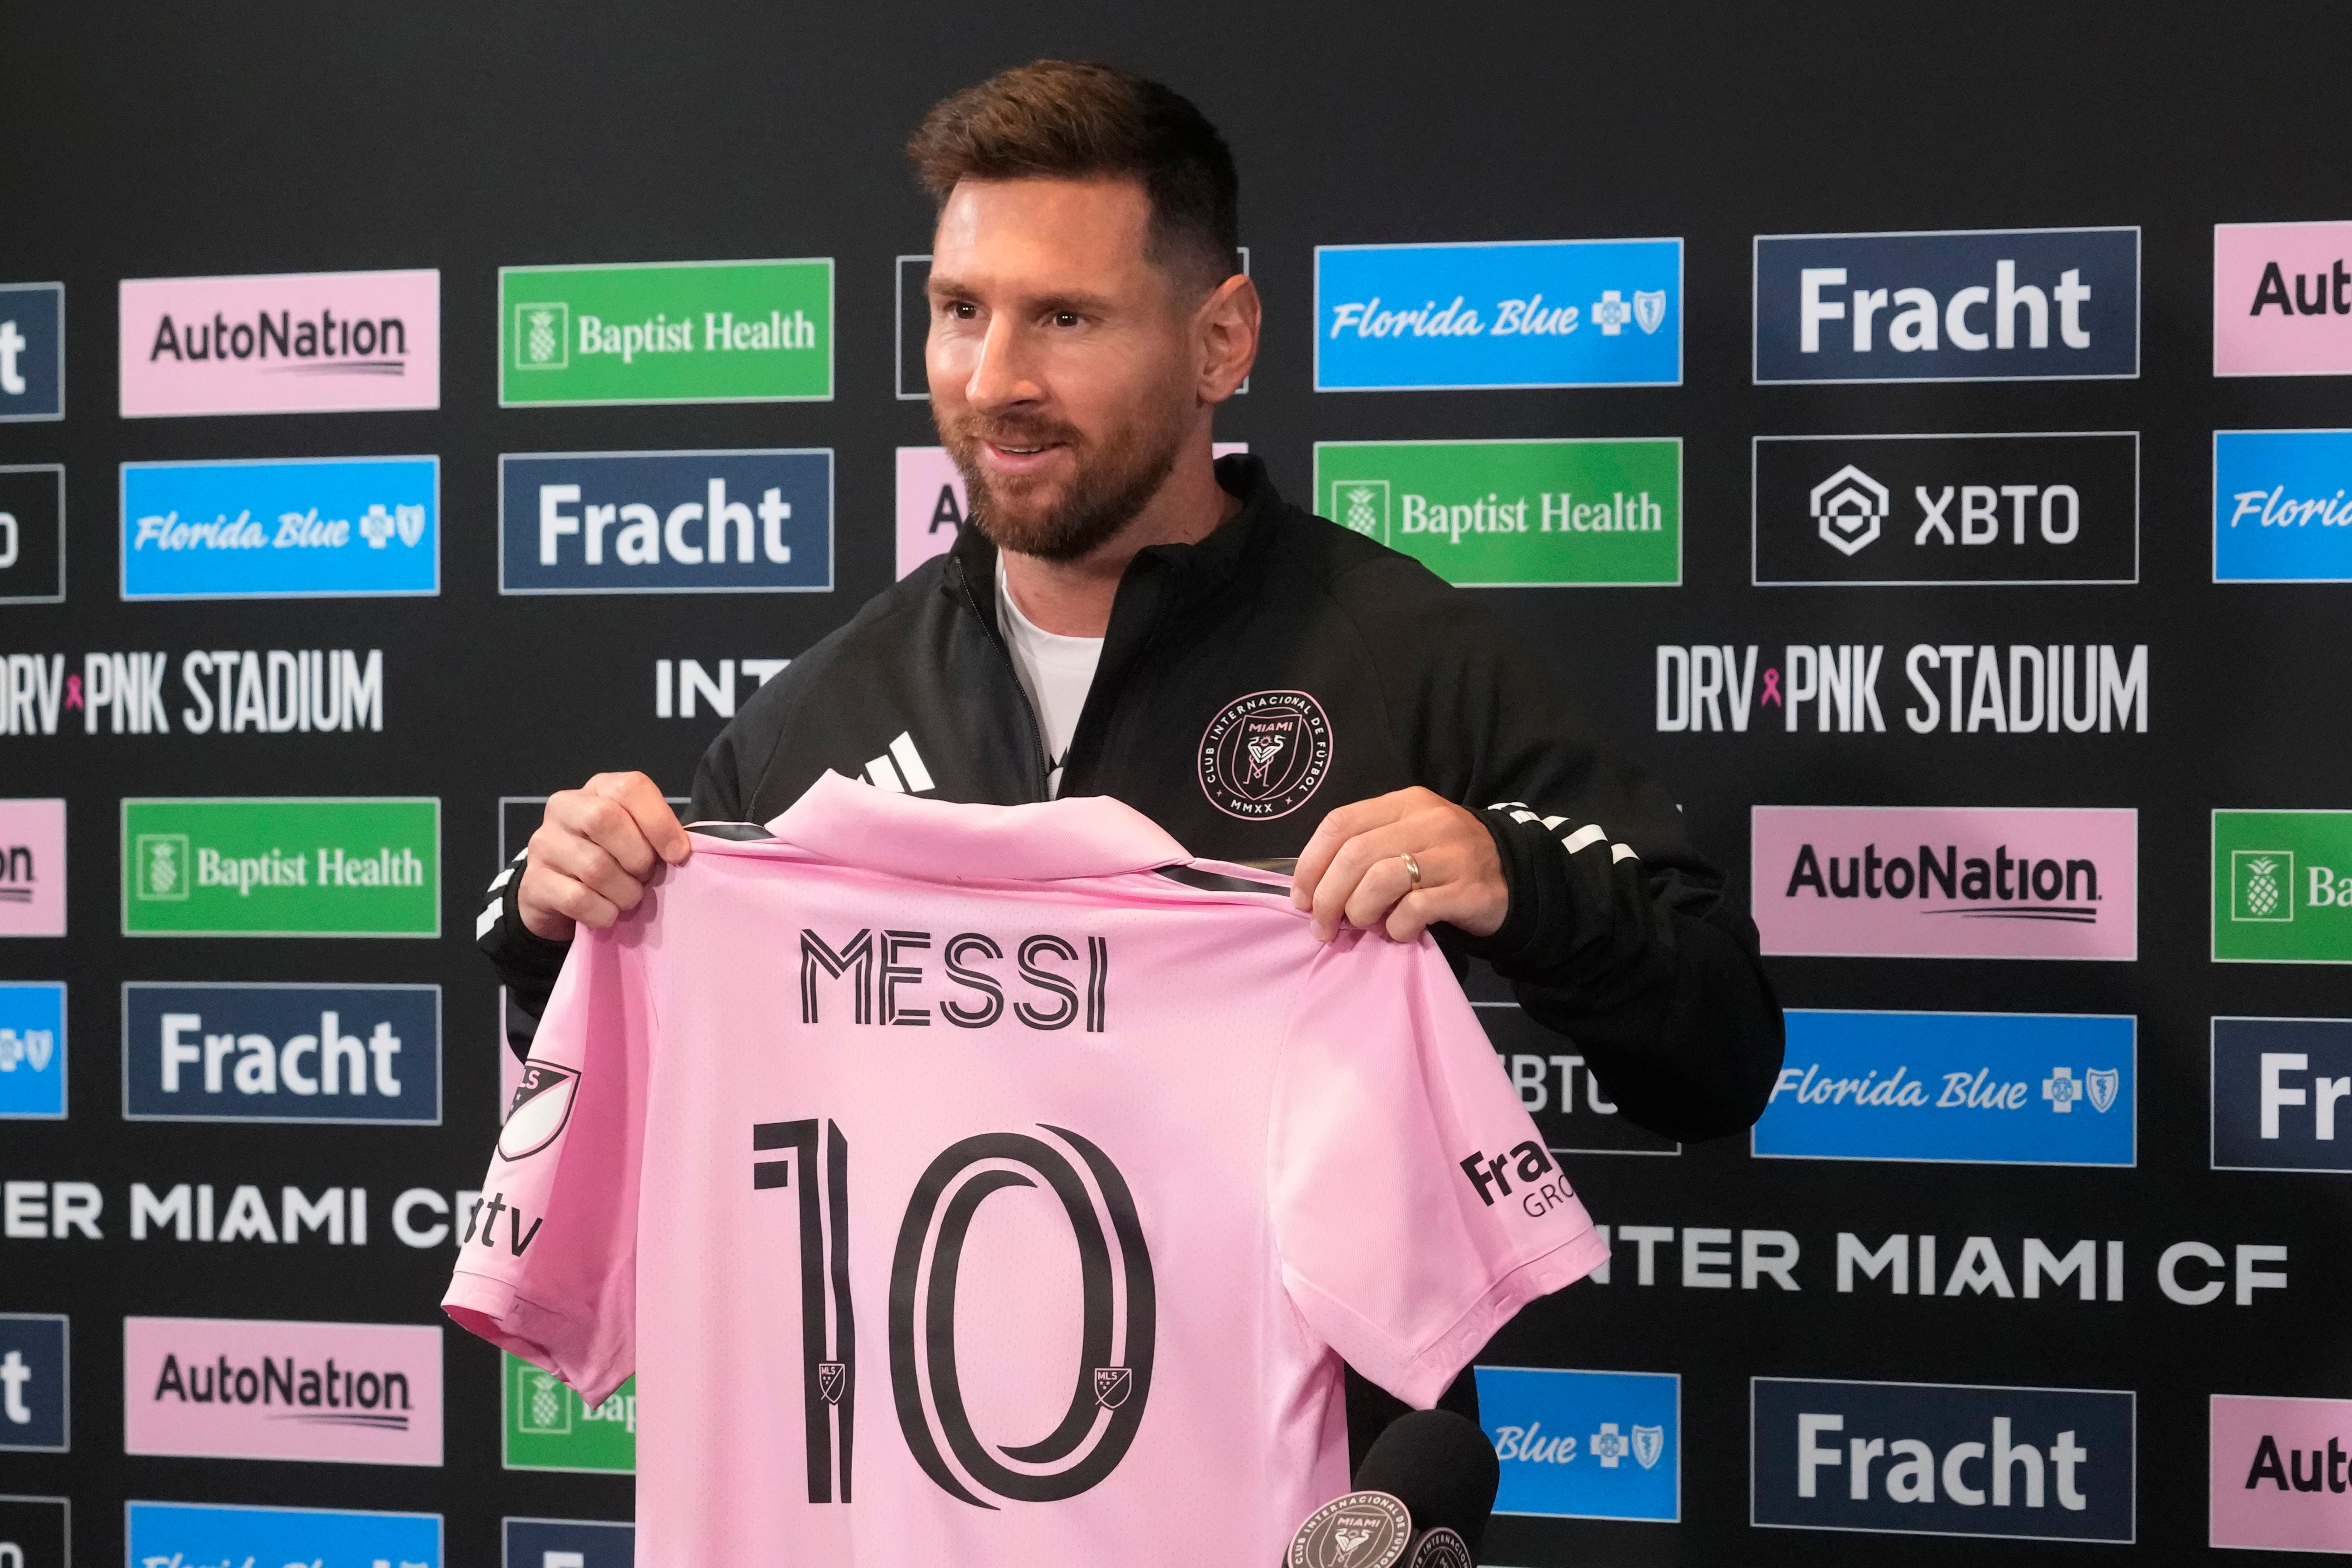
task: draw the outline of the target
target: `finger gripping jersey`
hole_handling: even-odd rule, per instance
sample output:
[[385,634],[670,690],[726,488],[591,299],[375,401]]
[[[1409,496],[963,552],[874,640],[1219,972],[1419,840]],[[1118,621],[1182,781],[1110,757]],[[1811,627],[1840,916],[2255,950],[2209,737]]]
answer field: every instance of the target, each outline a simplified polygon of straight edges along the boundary
[[1347,1485],[1340,1357],[1409,1402],[1426,1406],[1517,1307],[1597,1268],[1607,1250],[1537,1134],[1437,949],[1352,932],[1318,946],[1278,879],[1189,857],[1161,829],[1106,797],[1004,808],[926,801],[825,777],[754,842],[706,838],[614,927],[576,942],[541,1024],[444,1305],[463,1326],[555,1372],[593,1404],[638,1375],[638,1562],[656,1565],[1276,1562],[1297,1521]]

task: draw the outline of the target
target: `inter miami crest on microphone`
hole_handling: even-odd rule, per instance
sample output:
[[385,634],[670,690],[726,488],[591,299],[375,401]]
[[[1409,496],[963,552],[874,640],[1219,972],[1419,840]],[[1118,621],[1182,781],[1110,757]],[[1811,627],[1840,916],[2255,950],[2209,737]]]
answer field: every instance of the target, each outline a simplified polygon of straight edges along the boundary
[[1330,1501],[1312,1514],[1299,1529],[1285,1559],[1285,1568],[1392,1568],[1402,1558],[1412,1537],[1412,1519],[1404,1504],[1395,1497],[1379,1490],[1352,1491]]

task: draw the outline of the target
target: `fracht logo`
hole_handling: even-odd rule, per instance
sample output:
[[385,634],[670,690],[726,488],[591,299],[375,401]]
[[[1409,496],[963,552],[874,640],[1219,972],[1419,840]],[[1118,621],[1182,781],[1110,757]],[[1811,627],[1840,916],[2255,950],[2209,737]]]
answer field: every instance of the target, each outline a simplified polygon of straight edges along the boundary
[[2130,1166],[2136,1163],[2136,1019],[2126,1016],[1789,1010],[1787,1054],[1765,1111],[1751,1134],[1753,1155],[1769,1157]]
[[1450,582],[1465,587],[1678,583],[1681,571],[1681,443],[1676,438],[1643,440],[1499,440],[1456,442],[1318,443],[1315,451],[1316,494],[1329,518],[1416,559]]
[[62,800],[0,800],[0,936],[63,936],[67,931],[66,802]]
[[1496,1450],[1502,1475],[1493,1511],[1504,1515],[1676,1522],[1679,1519],[1679,1378],[1674,1375],[1486,1366],[1475,1368],[1481,1424]]
[[2278,431],[2216,431],[2213,440],[2214,581],[2352,582],[2352,430],[2282,430]]
[[2132,378],[2139,373],[2139,231],[2135,227],[1758,235],[1754,243],[1754,381],[1771,382]]
[[634,1524],[614,1522],[509,1517],[502,1521],[506,1568],[632,1568],[635,1562]]
[[2213,372],[2217,377],[2352,374],[2352,221],[2216,225],[2214,233]]
[[2216,1395],[2210,1396],[2209,1409],[2209,1544],[2215,1548],[2243,1548],[2340,1553],[2352,1552],[2352,1511],[2347,1511],[2343,1495],[2352,1489],[2352,1400]]
[[61,1315],[0,1312],[0,1450],[65,1452],[70,1450],[70,1320]]
[[64,287],[60,283],[0,285],[0,422],[54,421],[64,417]]
[[261,1565],[297,1564],[309,1568],[443,1568],[441,1516],[435,1514],[257,1507],[131,1500],[126,1503],[127,1561],[140,1568],[257,1568]]
[[2218,1170],[2352,1171],[2352,1110],[2343,1103],[2352,1097],[2352,1019],[2217,1017],[2211,1019],[2211,1166]]
[[126,1121],[336,1122],[349,1124],[437,1125],[441,1118],[440,991],[438,986],[128,982],[122,989],[123,1115]]
[[67,988],[62,982],[0,981],[0,1119],[63,1119],[68,1112]]
[[122,929],[125,935],[436,936],[439,930],[438,800],[435,798],[319,798],[125,799],[121,821]]
[[2127,960],[2137,957],[2137,811],[2132,810],[1759,806],[1751,809],[1754,911],[1766,954],[1844,956],[2074,958]]
[[131,1317],[124,1320],[124,1451],[130,1454],[436,1466],[442,1463],[442,1342],[436,1327],[384,1324]]
[[1682,336],[1682,240],[1660,239],[1318,246],[1316,254],[1317,324],[1315,384],[1317,392],[1680,384]]
[[502,267],[500,271],[500,404],[520,405],[829,400],[833,394],[833,259],[804,259]]
[[119,285],[121,413],[125,417],[436,409],[439,405],[439,271],[415,270],[123,280]]
[[2267,811],[2216,810],[2212,815],[2213,959],[2217,962],[2246,961],[2352,963],[2352,810]]
[[306,459],[184,463],[126,463],[121,467],[121,595],[125,600],[433,595],[438,592],[439,461],[426,457]]
[[500,457],[500,590],[507,594],[789,591],[826,591],[833,586],[833,454],[829,448],[740,451],[508,455]]
[[509,1469],[633,1473],[635,1467],[636,1392],[633,1376],[599,1406],[590,1407],[577,1392],[546,1371],[508,1352],[502,1356],[504,1423],[503,1464]]

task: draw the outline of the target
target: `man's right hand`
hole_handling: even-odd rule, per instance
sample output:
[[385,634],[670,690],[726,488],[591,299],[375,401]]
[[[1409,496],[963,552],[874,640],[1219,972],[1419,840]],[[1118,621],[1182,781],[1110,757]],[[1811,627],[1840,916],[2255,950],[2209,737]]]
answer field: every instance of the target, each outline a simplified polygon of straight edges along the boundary
[[689,838],[653,780],[640,772],[596,774],[581,789],[562,791],[550,798],[543,821],[530,839],[525,873],[516,894],[521,918],[528,930],[548,941],[568,941],[579,922],[601,930],[639,902],[646,883],[662,864],[681,864],[691,852]]

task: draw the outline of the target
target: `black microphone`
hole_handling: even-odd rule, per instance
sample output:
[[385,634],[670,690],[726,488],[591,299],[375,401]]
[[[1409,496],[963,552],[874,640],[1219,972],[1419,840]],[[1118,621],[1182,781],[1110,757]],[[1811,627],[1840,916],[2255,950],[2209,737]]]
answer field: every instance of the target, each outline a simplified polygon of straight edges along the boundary
[[1474,1568],[1499,1483],[1499,1464],[1492,1446],[1476,1425],[1451,1412],[1412,1411],[1390,1425],[1372,1444],[1355,1477],[1356,1490],[1321,1507],[1301,1526],[1284,1559],[1285,1568]]

